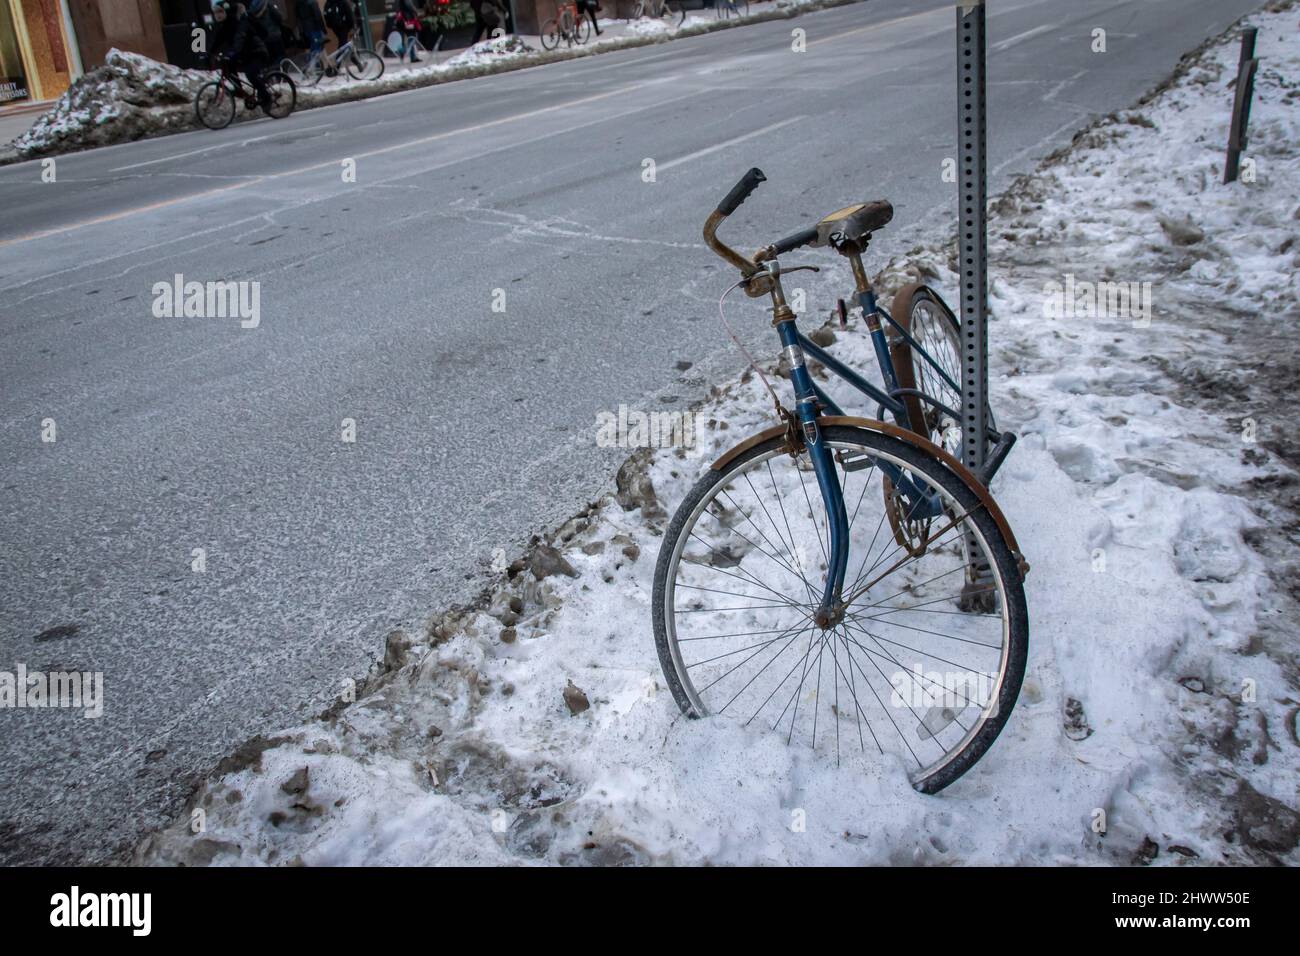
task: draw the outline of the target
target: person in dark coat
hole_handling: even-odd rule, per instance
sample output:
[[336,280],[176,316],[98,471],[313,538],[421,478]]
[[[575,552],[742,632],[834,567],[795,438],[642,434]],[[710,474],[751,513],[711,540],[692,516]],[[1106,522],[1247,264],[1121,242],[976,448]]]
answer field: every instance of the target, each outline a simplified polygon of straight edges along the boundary
[[347,42],[355,28],[357,19],[350,0],[327,0],[324,9],[324,20],[334,34],[340,47]]
[[311,55],[314,59],[323,51],[325,40],[325,26],[320,8],[315,0],[296,0],[295,11],[298,22],[298,28],[307,41]]
[[248,7],[248,14],[261,32],[268,51],[268,63],[278,63],[285,55],[285,25],[283,16],[273,0],[250,0]]
[[494,32],[499,28],[504,30],[507,24],[508,12],[498,0],[470,0],[470,5],[475,18],[476,31],[470,45],[474,45],[483,37],[493,38]]
[[596,14],[598,10],[602,9],[598,0],[579,0],[579,4],[589,17],[596,34],[599,35],[603,33],[598,24]]
[[254,23],[242,4],[235,4],[227,0],[213,0],[212,9],[215,26],[214,45],[218,60],[228,68],[242,71],[252,87],[263,110],[269,112],[271,98],[262,76],[267,56],[267,47],[260,30]]

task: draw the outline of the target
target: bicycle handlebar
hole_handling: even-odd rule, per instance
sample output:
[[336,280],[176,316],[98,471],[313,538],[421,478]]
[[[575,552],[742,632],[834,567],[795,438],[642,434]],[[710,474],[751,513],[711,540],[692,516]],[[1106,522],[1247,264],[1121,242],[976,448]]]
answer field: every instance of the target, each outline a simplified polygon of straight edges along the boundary
[[719,225],[739,207],[766,177],[757,167],[750,169],[732,189],[706,220],[703,233],[707,245],[719,256],[739,269],[743,278],[748,279],[761,270],[758,264],[753,260],[742,255],[717,238],[716,233]]
[[716,210],[726,216],[730,216],[766,178],[762,171],[755,167],[750,169],[732,189],[718,206]]
[[781,239],[772,245],[773,255],[780,255],[816,241],[818,237],[818,229],[814,226]]

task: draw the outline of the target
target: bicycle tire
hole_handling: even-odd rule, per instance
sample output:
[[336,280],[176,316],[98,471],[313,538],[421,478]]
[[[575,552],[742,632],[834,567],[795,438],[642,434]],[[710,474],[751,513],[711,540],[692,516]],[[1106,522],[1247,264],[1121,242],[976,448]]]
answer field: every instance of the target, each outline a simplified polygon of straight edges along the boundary
[[[962,347],[960,322],[940,297],[922,284],[912,284],[899,291],[891,305],[890,316],[918,342],[951,380],[960,386],[962,382]],[[900,389],[918,389],[953,410],[960,410],[964,404],[960,389],[953,389],[924,357],[917,354],[908,341],[890,330],[890,353]],[[962,424],[912,394],[902,397],[912,429],[956,456],[961,457]],[[996,428],[991,411],[986,415],[989,428]]]
[[348,75],[356,80],[374,81],[382,77],[385,67],[383,59],[373,52],[361,50],[354,50],[345,65]]
[[[703,717],[715,713],[721,714],[744,694],[749,696],[742,708],[732,714],[744,714],[775,679],[775,672],[763,682],[762,674],[792,646],[789,642],[725,703],[718,704],[746,674],[742,673],[730,684],[716,692],[712,690],[731,674],[731,670],[702,689],[698,684],[754,646],[742,646],[739,650],[697,660],[701,654],[712,654],[731,645],[708,643],[723,639],[754,640],[757,635],[781,633],[763,644],[769,645],[782,640],[796,627],[794,660],[790,671],[775,686],[746,723],[756,720],[773,698],[787,699],[786,710],[779,713],[772,729],[784,731],[784,717],[797,697],[786,741],[792,742],[797,726],[807,733],[808,709],[812,710],[812,747],[816,750],[819,715],[834,724],[835,754],[838,762],[841,752],[841,731],[848,728],[852,752],[854,722],[864,757],[871,750],[862,731],[863,702],[873,714],[883,712],[887,720],[873,727],[868,717],[867,731],[882,755],[887,752],[880,739],[883,734],[889,742],[889,753],[915,757],[916,768],[908,761],[908,774],[914,788],[924,793],[936,793],[962,776],[986,753],[1004,727],[1016,701],[1023,678],[1028,649],[1028,615],[1019,563],[996,521],[977,494],[942,461],[929,452],[890,436],[854,426],[836,425],[823,428],[826,441],[849,457],[839,459],[842,483],[849,474],[860,474],[865,468],[847,468],[857,454],[871,461],[871,473],[883,462],[899,466],[941,492],[948,514],[960,516],[960,523],[952,526],[959,536],[972,535],[982,554],[989,557],[992,583],[983,593],[996,597],[996,613],[970,613],[967,586],[962,587],[957,610],[943,608],[942,601],[931,601],[924,588],[933,584],[931,579],[890,596],[886,601],[908,594],[904,599],[920,602],[898,608],[880,601],[864,607],[871,611],[883,609],[864,618],[850,612],[844,619],[855,618],[858,623],[837,626],[834,636],[823,630],[819,638],[806,610],[795,608],[796,622],[781,632],[779,615],[791,613],[791,605],[783,605],[761,592],[739,593],[757,583],[781,599],[781,592],[759,579],[758,574],[782,573],[782,567],[795,577],[783,579],[794,582],[802,576],[802,590],[796,582],[793,589],[799,602],[820,598],[819,577],[815,572],[812,581],[778,561],[751,540],[749,549],[740,543],[745,536],[737,529],[749,528],[754,538],[762,537],[782,558],[788,553],[772,544],[772,536],[787,544],[792,566],[803,568],[803,545],[811,541],[815,561],[817,541],[805,529],[798,545],[794,528],[801,519],[804,501],[796,490],[788,499],[785,493],[806,481],[799,461],[806,461],[806,453],[796,461],[787,454],[783,435],[769,438],[735,457],[719,470],[712,470],[698,481],[677,510],[663,539],[656,568],[652,601],[656,645],[664,676],[679,708],[689,717]],[[996,679],[990,682],[987,697],[968,728],[959,717],[968,716],[974,701],[953,705],[958,713],[953,717],[947,708],[940,709],[936,720],[933,705],[922,718],[912,706],[895,704],[892,713],[909,724],[904,706],[918,722],[915,731],[900,727],[879,696],[859,698],[855,686],[851,693],[856,716],[841,704],[841,691],[855,675],[876,694],[882,685],[887,691],[894,679],[879,680],[861,665],[870,663],[883,679],[886,675],[875,660],[888,659],[905,674],[906,666],[885,647],[908,647],[890,638],[898,635],[897,630],[888,637],[871,634],[872,629],[882,631],[889,627],[903,630],[906,641],[914,630],[921,636],[910,640],[913,644],[931,640],[927,635],[947,636],[928,628],[952,626],[965,634],[980,633],[987,638],[995,629],[1001,633],[997,644],[979,642],[973,646],[998,653]],[[846,508],[854,508],[855,501],[873,509],[859,530],[858,542],[874,523],[877,530],[863,553],[862,565],[871,557],[884,520],[874,522],[874,509],[880,509],[880,496],[867,493],[871,480],[870,473],[862,479],[861,496],[850,484],[845,484]],[[752,473],[763,486],[770,475],[773,494],[769,499],[773,513],[779,508],[783,524],[764,508],[762,516],[756,507],[749,513],[730,496],[722,498],[729,487],[744,488],[736,478],[745,478],[759,503],[765,503],[750,479]],[[755,607],[773,619],[769,624],[752,608],[744,619],[712,620],[717,614],[745,611],[744,607],[701,608],[694,606],[712,601],[736,602],[739,598],[759,601]],[[828,641],[834,661],[834,705],[823,700],[823,659]],[[929,553],[939,565],[967,560],[951,541]],[[802,694],[811,674],[810,656],[814,639],[822,641],[817,651],[817,691],[806,698]],[[801,649],[804,656],[804,673],[790,698],[785,696],[786,683],[796,667]],[[817,529],[816,511],[824,512],[813,480],[813,496],[809,501],[808,525]],[[884,538],[881,544],[881,556],[867,573],[872,576],[882,560],[892,560],[897,550],[886,552],[893,539]],[[885,619],[894,614],[920,615],[926,629],[904,624],[905,618]],[[761,630],[731,634],[709,634],[716,626],[728,630],[752,624]],[[944,748],[926,763],[916,752],[913,743],[929,754],[935,748]],[[969,651],[960,636],[952,638],[968,657],[977,652]],[[796,525],[791,525],[785,502],[795,502],[793,513]],[[894,591],[901,577],[885,584],[881,591]],[[733,672],[763,651],[756,651],[732,668]],[[807,650],[798,645],[805,630],[809,633]],[[786,463],[779,483],[772,466],[780,466]],[[856,639],[859,633],[879,651],[865,646]],[[719,589],[700,587],[699,583],[721,582]],[[700,523],[705,514],[714,519],[716,526]],[[707,548],[704,561],[698,560],[699,545]],[[850,570],[856,562],[857,551],[850,551]],[[805,709],[803,725],[798,723],[800,705]],[[709,592],[737,597],[707,597]],[[847,675],[841,663],[841,654],[847,661]],[[762,681],[751,694],[749,689],[756,681]],[[696,553],[686,557],[689,543]],[[713,667],[691,674],[692,668]],[[679,589],[684,596],[678,608]],[[938,617],[949,623],[932,623]],[[765,527],[771,530],[771,537],[761,530]],[[944,660],[930,652],[930,659]],[[791,486],[791,474],[799,477]],[[700,616],[710,609],[714,615]],[[860,513],[854,509],[854,522]],[[770,720],[771,710],[762,722]],[[698,584],[682,583],[694,579]],[[855,655],[854,646],[863,652]]]
[[201,86],[195,96],[194,104],[196,117],[200,123],[208,129],[217,130],[225,128],[233,121],[236,109],[235,98],[221,80],[213,80]]
[[592,27],[590,21],[584,16],[576,21],[573,31],[573,36],[574,42],[578,45],[583,45],[589,40],[592,34]]
[[264,82],[271,95],[271,105],[264,111],[271,117],[275,119],[283,119],[292,113],[296,107],[296,86],[288,75],[279,71],[272,71],[264,75]]
[[544,50],[549,51],[555,50],[558,46],[561,38],[558,22],[556,18],[553,17],[548,19],[543,23],[540,34],[540,41]]

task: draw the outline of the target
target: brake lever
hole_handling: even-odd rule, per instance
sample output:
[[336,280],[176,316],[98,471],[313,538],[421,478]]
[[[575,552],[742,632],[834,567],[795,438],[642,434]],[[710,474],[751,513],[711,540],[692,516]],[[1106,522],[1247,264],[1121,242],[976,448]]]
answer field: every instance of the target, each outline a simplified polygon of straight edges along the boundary
[[[771,292],[778,277],[790,273],[801,271],[821,272],[821,267],[810,265],[806,265],[788,268],[780,267],[778,263],[777,270],[773,272],[766,268],[762,268],[753,275],[746,278],[742,284],[747,296],[751,298],[758,298]],[[767,260],[772,263],[776,260]]]

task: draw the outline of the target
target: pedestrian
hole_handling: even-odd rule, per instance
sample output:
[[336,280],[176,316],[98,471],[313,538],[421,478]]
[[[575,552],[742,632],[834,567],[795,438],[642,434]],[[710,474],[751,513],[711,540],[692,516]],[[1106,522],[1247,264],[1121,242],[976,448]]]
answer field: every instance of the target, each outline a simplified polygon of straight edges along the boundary
[[[395,27],[403,35],[403,54],[409,51],[411,63],[421,62],[421,58],[417,57],[414,41],[418,39],[421,28],[421,22],[412,0],[397,0],[395,14]],[[399,55],[399,61],[403,58]]]
[[596,12],[603,9],[600,5],[599,0],[578,0],[580,6],[590,18],[594,30],[597,35],[603,34],[597,22]]
[[248,13],[254,24],[260,31],[267,47],[269,63],[277,63],[285,57],[285,26],[283,17],[273,0],[249,0]]
[[327,0],[324,9],[324,20],[334,34],[340,47],[344,45],[350,38],[356,26],[356,17],[351,0]]
[[494,38],[498,29],[505,30],[508,14],[504,8],[495,0],[470,0],[471,8],[474,14],[476,26],[476,31],[470,45],[476,44],[485,34],[489,39]]
[[325,27],[320,8],[315,0],[296,0],[295,7],[299,30],[308,44],[311,59],[317,59],[323,51],[326,37]]
[[215,26],[214,44],[218,60],[224,69],[241,70],[254,90],[259,103],[264,111],[270,113],[271,98],[262,76],[267,56],[267,47],[259,29],[254,25],[244,5],[226,0],[213,0],[212,9]]

